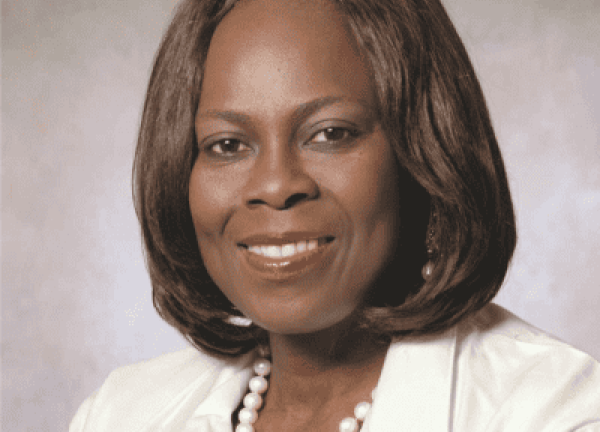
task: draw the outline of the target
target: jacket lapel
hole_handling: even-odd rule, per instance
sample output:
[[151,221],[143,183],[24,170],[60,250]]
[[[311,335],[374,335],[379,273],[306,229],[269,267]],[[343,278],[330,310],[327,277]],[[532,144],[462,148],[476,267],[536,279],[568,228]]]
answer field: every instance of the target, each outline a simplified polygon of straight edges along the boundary
[[456,345],[456,328],[454,327],[440,335],[429,337],[407,338],[394,341],[390,347],[385,360],[372,410],[368,428],[370,432],[409,432],[413,431],[448,432],[452,430],[454,382],[454,372]]
[[[192,347],[151,361],[121,368],[112,373],[95,397],[89,419],[85,426],[85,431],[136,432],[181,432],[196,410],[201,409],[202,403],[210,403],[211,397],[217,387],[233,378],[233,384],[244,388],[251,374],[250,364],[255,354],[251,352],[232,362],[223,362],[201,353]],[[236,379],[243,381],[243,384],[237,384]],[[245,376],[237,377],[240,373]]]

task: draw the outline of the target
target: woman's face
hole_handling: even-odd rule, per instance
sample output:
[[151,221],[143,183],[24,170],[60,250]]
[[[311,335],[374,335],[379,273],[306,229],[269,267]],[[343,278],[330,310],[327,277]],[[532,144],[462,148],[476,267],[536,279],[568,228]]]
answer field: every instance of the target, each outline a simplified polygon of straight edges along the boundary
[[329,3],[318,1],[252,0],[239,3],[218,26],[210,45],[195,125],[199,151],[190,179],[189,196],[191,210],[202,258],[210,275],[231,302],[258,325],[270,331],[283,334],[304,333],[326,329],[348,317],[357,309],[394,252],[399,228],[398,175],[394,153],[381,128],[372,74],[342,16]]

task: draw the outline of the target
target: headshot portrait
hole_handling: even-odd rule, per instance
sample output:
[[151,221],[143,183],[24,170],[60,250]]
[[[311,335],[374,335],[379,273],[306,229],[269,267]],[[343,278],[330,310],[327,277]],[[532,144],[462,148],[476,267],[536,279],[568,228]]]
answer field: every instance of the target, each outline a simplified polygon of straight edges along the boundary
[[592,2],[455,0],[194,0],[36,5],[28,0],[3,3],[3,240],[2,424],[10,430],[67,430],[71,432],[242,432],[527,431],[600,432],[600,269],[600,137],[599,32],[600,6]]

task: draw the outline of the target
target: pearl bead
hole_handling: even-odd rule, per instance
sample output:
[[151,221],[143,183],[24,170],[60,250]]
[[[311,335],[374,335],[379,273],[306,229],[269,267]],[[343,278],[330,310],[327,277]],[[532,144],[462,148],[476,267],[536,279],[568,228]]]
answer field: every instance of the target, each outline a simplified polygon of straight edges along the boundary
[[371,407],[371,404],[367,402],[360,402],[360,403],[356,405],[354,412],[355,416],[358,420],[364,420]]
[[358,421],[354,418],[349,417],[344,419],[340,422],[339,431],[342,432],[357,432],[358,428]]
[[249,383],[249,387],[252,392],[257,393],[263,393],[267,390],[268,386],[268,383],[264,377],[260,376],[256,376],[251,379]]
[[243,398],[243,403],[246,408],[257,410],[262,406],[262,398],[259,394],[255,393],[249,393]]
[[246,423],[251,424],[255,423],[258,418],[258,416],[257,411],[251,409],[245,408],[244,408],[239,412],[238,417],[240,423]]
[[271,363],[266,359],[257,359],[254,364],[254,371],[257,375],[262,376],[270,375],[269,374],[271,370]]
[[235,432],[254,432],[254,427],[250,424],[245,423],[241,423],[237,425]]

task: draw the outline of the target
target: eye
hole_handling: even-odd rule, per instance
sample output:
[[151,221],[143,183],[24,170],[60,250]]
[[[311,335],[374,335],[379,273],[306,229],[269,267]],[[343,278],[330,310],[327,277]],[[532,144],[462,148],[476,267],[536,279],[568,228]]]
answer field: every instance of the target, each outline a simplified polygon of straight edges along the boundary
[[223,139],[208,146],[207,151],[217,156],[221,156],[230,157],[250,149],[248,146],[241,141],[237,139]]
[[310,141],[314,143],[322,144],[323,143],[337,142],[344,141],[350,138],[357,136],[357,132],[349,129],[338,127],[330,127],[319,131],[314,135],[313,135]]

